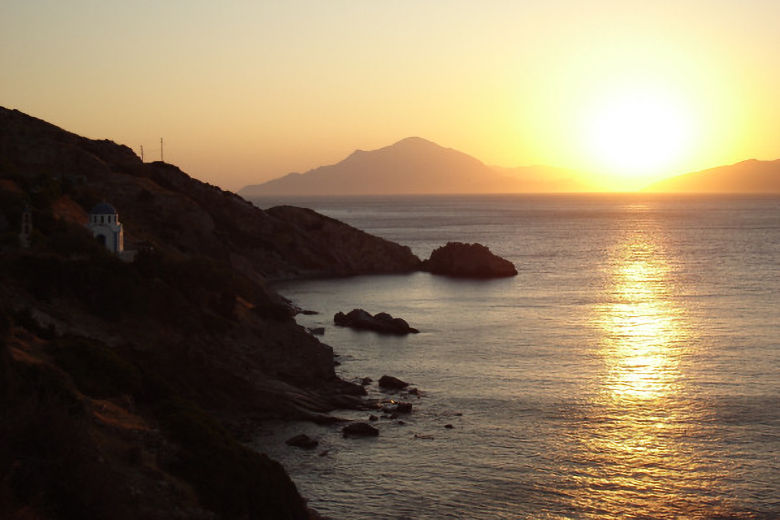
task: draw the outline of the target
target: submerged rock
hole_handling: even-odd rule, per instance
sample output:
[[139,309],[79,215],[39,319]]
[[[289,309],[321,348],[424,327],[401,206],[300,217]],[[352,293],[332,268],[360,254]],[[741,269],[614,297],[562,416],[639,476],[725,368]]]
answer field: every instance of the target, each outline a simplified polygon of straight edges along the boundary
[[318,441],[312,438],[305,434],[299,434],[285,441],[286,445],[308,449],[313,449],[318,445]]
[[517,270],[511,262],[492,253],[488,247],[477,243],[469,244],[458,242],[450,242],[443,246],[438,248],[432,252],[430,258],[424,261],[422,269],[434,274],[468,278],[488,278],[507,277],[517,275]]
[[346,438],[350,436],[379,436],[379,430],[367,423],[363,422],[358,422],[356,423],[352,423],[346,426],[342,430],[342,436]]
[[407,387],[410,384],[392,376],[384,375],[379,379],[378,383],[380,388],[393,389],[399,390]]
[[413,407],[412,403],[406,402],[401,402],[397,403],[397,411],[400,413],[411,413]]
[[339,312],[334,315],[334,323],[339,326],[344,326],[356,329],[371,330],[379,333],[390,334],[398,334],[419,333],[417,329],[410,327],[406,321],[400,318],[395,318],[388,314],[383,312],[373,315],[362,309],[354,309],[346,314]]
[[393,418],[402,413],[411,413],[413,408],[412,403],[406,402],[400,402],[392,401],[388,404],[383,406],[381,409],[383,413],[388,414]]

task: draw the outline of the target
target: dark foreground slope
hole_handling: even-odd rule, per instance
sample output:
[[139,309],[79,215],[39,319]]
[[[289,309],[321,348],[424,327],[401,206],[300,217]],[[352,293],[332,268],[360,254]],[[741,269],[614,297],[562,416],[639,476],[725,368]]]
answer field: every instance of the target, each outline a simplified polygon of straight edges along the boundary
[[[19,112],[0,108],[0,476],[0,518],[308,518],[313,517],[281,466],[236,441],[247,426],[269,417],[329,420],[326,412],[337,407],[361,406],[362,388],[335,377],[332,349],[296,325],[285,302],[265,286],[267,279],[311,275],[340,275],[414,270],[420,262],[409,250],[307,210],[285,207],[263,212],[235,195],[191,178],[173,166],[161,163],[143,164],[128,148],[110,142],[87,140]],[[134,262],[123,262],[100,247],[83,228],[87,211],[102,199],[115,205],[125,228],[126,248],[139,250]],[[30,249],[20,249],[17,238],[22,210],[30,205],[35,225]]]

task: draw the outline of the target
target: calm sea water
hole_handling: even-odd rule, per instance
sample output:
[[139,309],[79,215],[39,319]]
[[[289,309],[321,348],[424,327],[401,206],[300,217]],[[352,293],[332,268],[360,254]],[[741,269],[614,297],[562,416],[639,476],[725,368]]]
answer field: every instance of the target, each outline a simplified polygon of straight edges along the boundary
[[[410,246],[418,256],[427,257],[433,248],[452,240],[482,243],[517,264],[518,277],[489,281],[456,280],[423,273],[287,283],[278,289],[298,305],[321,313],[297,318],[301,325],[326,327],[325,341],[340,355],[339,374],[348,379],[394,375],[412,383],[423,393],[403,425],[387,418],[378,420],[379,438],[342,440],[338,426],[271,424],[258,434],[256,446],[283,462],[312,508],[337,519],[696,518],[780,518],[780,197],[618,195],[584,196],[402,197],[258,201],[261,207],[281,202],[307,206],[372,233]],[[405,318],[422,333],[405,337],[386,337],[332,326],[332,314],[358,307]],[[317,451],[305,451],[285,446],[283,440],[303,431],[321,440]],[[340,411],[337,416],[366,420],[368,413]],[[374,384],[368,388],[372,396],[383,397]]]

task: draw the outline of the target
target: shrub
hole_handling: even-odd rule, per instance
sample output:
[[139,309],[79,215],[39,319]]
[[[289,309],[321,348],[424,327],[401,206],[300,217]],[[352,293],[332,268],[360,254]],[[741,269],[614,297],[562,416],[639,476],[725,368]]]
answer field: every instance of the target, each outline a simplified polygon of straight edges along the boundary
[[5,338],[10,330],[11,324],[11,318],[5,308],[0,307],[0,339]]
[[53,326],[43,327],[35,318],[32,313],[32,311],[29,307],[25,307],[18,310],[13,314],[14,322],[20,326],[44,339],[53,339],[56,335],[56,331]]
[[79,255],[85,255],[90,258],[95,258],[104,257],[110,255],[107,249],[99,244],[92,236],[86,228],[68,223],[61,220],[57,220],[52,225],[49,234],[41,240],[39,246],[49,251],[65,257]]
[[124,359],[113,349],[98,341],[86,338],[74,336],[65,336],[54,342],[50,347],[52,355],[58,365],[69,374],[81,392],[95,398],[105,398],[114,397],[124,394],[132,395],[140,391],[142,381],[140,373],[137,367]]
[[37,176],[30,190],[32,206],[39,210],[49,210],[51,206],[63,193],[61,179],[57,176],[41,174]]

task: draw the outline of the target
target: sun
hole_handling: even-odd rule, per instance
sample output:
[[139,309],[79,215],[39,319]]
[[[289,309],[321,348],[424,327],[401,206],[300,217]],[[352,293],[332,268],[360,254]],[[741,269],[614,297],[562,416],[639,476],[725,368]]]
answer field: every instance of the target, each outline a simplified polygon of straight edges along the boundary
[[689,146],[691,135],[691,119],[682,103],[666,93],[644,89],[638,89],[602,97],[594,104],[586,117],[585,128],[586,147],[598,168],[616,177],[638,181],[663,174],[682,158]]

